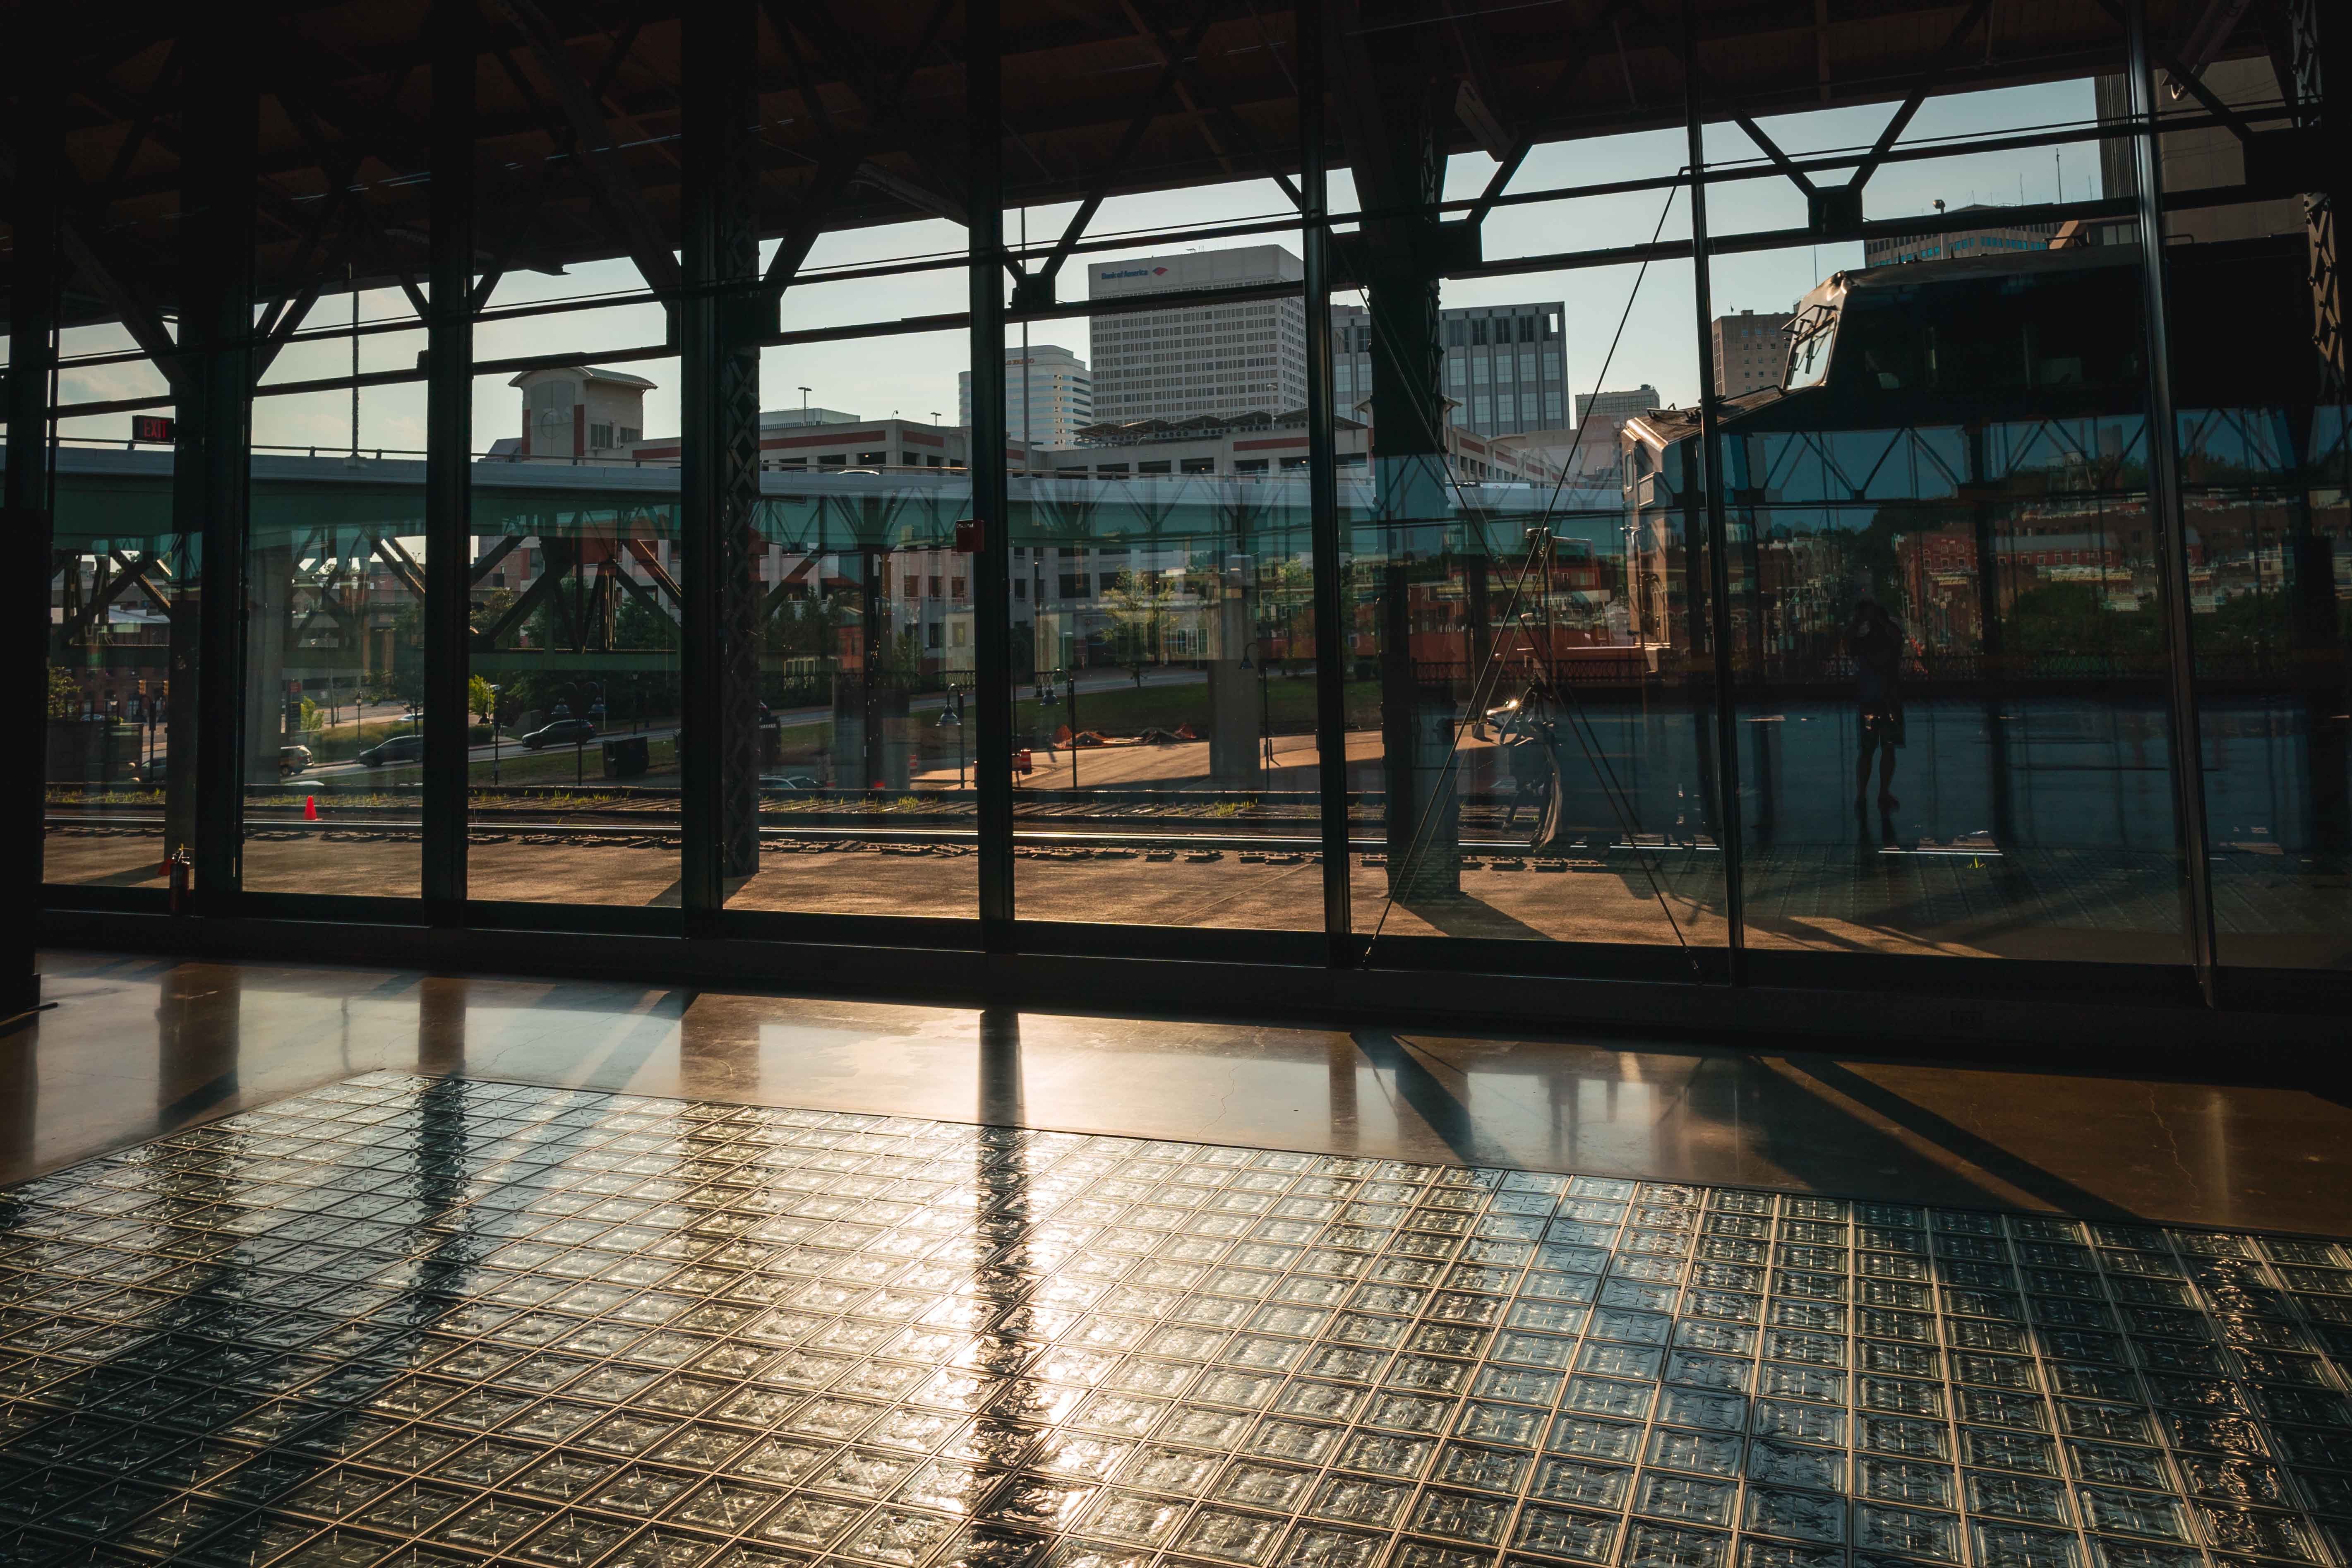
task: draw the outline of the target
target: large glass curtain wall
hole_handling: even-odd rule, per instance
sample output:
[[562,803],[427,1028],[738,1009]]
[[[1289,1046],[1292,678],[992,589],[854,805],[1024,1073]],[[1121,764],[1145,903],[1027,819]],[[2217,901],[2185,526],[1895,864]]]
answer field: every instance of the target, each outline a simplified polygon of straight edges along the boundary
[[[2181,63],[2171,6],[2087,12],[2011,59],[1963,6],[1872,68],[1870,90],[1776,97],[1777,23],[1705,4],[1522,6],[1473,23],[1401,5],[1204,14],[1176,37],[1107,2],[1043,31],[982,1],[877,11],[862,42],[787,7],[721,5],[635,33],[599,68],[644,136],[584,161],[524,146],[506,91],[566,103],[562,53],[472,32],[387,91],[424,141],[474,155],[397,233],[335,216],[291,258],[269,218],[225,211],[277,89],[242,67],[173,147],[204,185],[203,238],[168,375],[141,363],[142,334],[62,341],[51,588],[46,881],[55,904],[161,908],[180,851],[197,910],[866,941],[1738,983],[1833,978],[1841,963],[2034,961],[2052,984],[2126,964],[2198,980],[2352,964],[2352,473],[2332,254],[2326,204],[2284,188],[2261,139],[2317,123],[2311,27],[2267,44],[2251,22]],[[343,394],[304,353],[341,353],[304,268],[366,299],[390,444],[286,445],[241,413]],[[537,265],[521,236],[622,234],[577,272]],[[123,414],[178,414],[179,450],[121,442]],[[237,579],[206,605],[199,563],[224,548]],[[1055,140],[1097,100],[1123,133]],[[492,44],[516,52],[462,83],[446,62]]]

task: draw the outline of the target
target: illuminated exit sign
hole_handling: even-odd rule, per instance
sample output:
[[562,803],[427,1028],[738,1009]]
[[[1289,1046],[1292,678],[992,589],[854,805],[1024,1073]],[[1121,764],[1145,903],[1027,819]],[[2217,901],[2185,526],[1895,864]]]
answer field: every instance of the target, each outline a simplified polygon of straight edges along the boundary
[[172,444],[175,441],[175,420],[172,417],[153,416],[133,416],[131,437],[134,442]]

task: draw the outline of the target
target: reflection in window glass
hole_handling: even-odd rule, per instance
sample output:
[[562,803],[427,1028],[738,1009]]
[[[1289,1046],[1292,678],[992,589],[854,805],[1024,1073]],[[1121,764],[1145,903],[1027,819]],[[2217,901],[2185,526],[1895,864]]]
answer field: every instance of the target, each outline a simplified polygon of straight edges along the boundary
[[677,548],[677,469],[525,462],[478,464],[473,477],[473,552],[469,589],[468,889],[474,900],[677,906],[680,563]]
[[2186,956],[2166,676],[2163,546],[2148,509],[2136,250],[2122,246],[1977,262],[1919,262],[1839,275],[1811,296],[1817,323],[1796,350],[1811,374],[1780,395],[1727,407],[1723,420],[1748,942],[1752,947],[2175,963]]
[[[173,846],[186,843],[184,820],[177,837],[166,837],[166,804],[173,739],[192,748],[195,703],[194,691],[182,692],[183,710],[174,714],[172,676],[176,654],[184,668],[193,665],[198,572],[196,538],[172,526],[172,455],[163,451],[121,454],[68,443],[58,451],[45,724],[47,826],[43,879],[47,882],[162,889],[168,885],[164,861]],[[189,784],[180,783],[183,818]]]
[[255,458],[250,506],[241,775],[245,791],[244,886],[249,890],[415,898],[420,892],[425,542],[422,463],[414,460],[263,455]]

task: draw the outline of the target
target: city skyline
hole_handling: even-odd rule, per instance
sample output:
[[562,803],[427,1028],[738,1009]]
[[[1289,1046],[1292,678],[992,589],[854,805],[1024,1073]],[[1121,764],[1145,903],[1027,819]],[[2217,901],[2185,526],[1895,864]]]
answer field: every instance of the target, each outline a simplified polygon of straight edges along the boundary
[[[1565,384],[1573,395],[1594,387],[1621,313],[1625,328],[1605,377],[1609,385],[1653,383],[1669,405],[1691,402],[1697,385],[1689,263],[1654,263],[1635,294],[1636,266],[1619,266],[1448,283],[1444,308],[1564,298],[1571,317],[1563,347]],[[873,417],[953,420],[957,374],[969,369],[966,333],[951,330],[774,348],[761,355],[762,407],[797,406],[806,385],[814,401]],[[782,300],[782,327],[801,330],[961,311],[969,302],[964,271],[955,267],[878,279],[824,281],[823,271],[961,252],[965,230],[941,218],[918,218],[900,225],[824,233],[813,248],[805,276]],[[2047,201],[2061,189],[2076,197],[2097,194],[2099,174],[2088,154],[2054,165],[1991,152],[1880,168],[1870,185],[1872,216],[1906,215],[2014,195]],[[1488,258],[1688,237],[1687,205],[1676,195],[1661,227],[1657,198],[1648,194],[1499,207],[1486,220]],[[1903,143],[1994,133],[2022,125],[2095,122],[2090,82],[2076,80],[1930,99],[1909,126]],[[649,301],[578,314],[484,321],[476,332],[478,360],[577,349],[593,364],[601,353],[663,340],[663,310]],[[1785,309],[1822,276],[1864,263],[1858,241],[1716,257],[1711,266],[1714,313]],[[1106,199],[1088,237],[1267,218],[1289,205],[1271,182],[1260,180]],[[1685,159],[1681,133],[1660,132],[1544,145],[1529,153],[1514,189],[1672,174]],[[258,398],[253,406],[255,444],[342,451],[350,440],[350,395],[338,391],[310,396]],[[1761,125],[1792,158],[1870,143],[1885,123],[1889,105],[1774,117]],[[1801,225],[1799,194],[1779,179],[1722,182],[1710,186],[1710,228],[1717,234]],[[492,290],[492,308],[641,289],[635,266],[614,259],[574,267],[564,277],[510,273]],[[358,446],[364,451],[422,449],[424,388],[420,381],[362,390]],[[62,401],[157,395],[167,389],[150,365],[60,369]],[[350,340],[327,337],[288,346],[264,384],[349,374]],[[509,373],[477,376],[473,446],[479,452],[513,430]],[[361,371],[411,370],[425,340],[422,325],[361,339]],[[648,429],[677,427],[677,362],[665,358],[619,365],[656,383],[646,410]],[[1494,167],[1483,153],[1451,158],[1444,193],[1449,199],[1476,196]],[[1007,215],[1008,234],[1056,235],[1073,209],[1063,205]],[[61,436],[118,442],[129,435],[124,416],[61,421]],[[407,319],[404,294],[391,287],[361,294],[362,322]],[[1709,127],[1710,155],[1732,161],[1761,157],[1736,126]],[[130,347],[119,328],[68,330],[68,354]],[[349,298],[327,297],[310,317],[311,329],[340,323]],[[1167,249],[1161,243],[1089,255],[1089,268]],[[1343,168],[1331,178],[1334,211],[1356,205],[1352,181]],[[1084,286],[1066,278],[1063,297],[1081,298]]]

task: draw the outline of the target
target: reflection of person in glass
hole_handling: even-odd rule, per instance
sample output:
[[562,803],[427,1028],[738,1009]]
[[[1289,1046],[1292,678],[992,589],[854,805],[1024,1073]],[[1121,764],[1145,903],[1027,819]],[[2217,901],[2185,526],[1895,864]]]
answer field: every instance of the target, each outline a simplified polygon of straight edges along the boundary
[[1857,809],[1865,807],[1873,752],[1880,758],[1878,805],[1885,811],[1900,804],[1890,789],[1898,751],[1905,743],[1900,678],[1905,640],[1901,629],[1884,607],[1867,597],[1857,601],[1847,634],[1848,649],[1856,668],[1860,746],[1855,784]]

